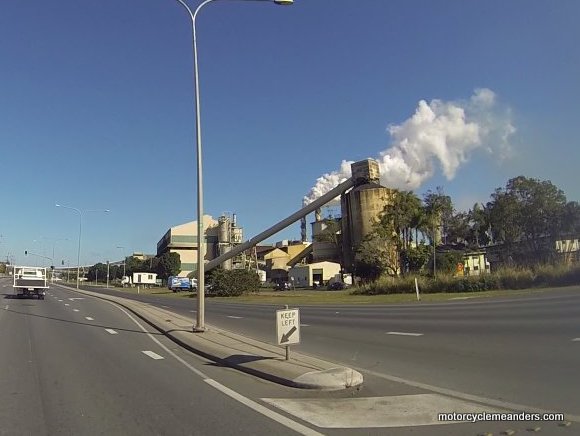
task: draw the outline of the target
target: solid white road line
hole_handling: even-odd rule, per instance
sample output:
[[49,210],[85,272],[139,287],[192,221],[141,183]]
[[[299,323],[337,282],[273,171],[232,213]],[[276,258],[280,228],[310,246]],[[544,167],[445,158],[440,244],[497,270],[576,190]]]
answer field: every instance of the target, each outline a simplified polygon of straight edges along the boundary
[[235,316],[227,316],[228,318],[235,319],[243,319],[243,317]]
[[85,317],[85,319],[89,321],[92,321],[95,320],[91,317]]
[[392,332],[388,332],[385,334],[392,335],[411,336],[423,336],[423,333],[416,333],[406,332],[402,332],[390,331]]
[[160,360],[165,358],[151,351],[142,351],[142,353],[146,355],[155,360]]
[[303,435],[316,436],[321,436],[322,434],[273,411],[238,393],[219,383],[212,379],[205,379],[204,381],[221,392],[261,414],[295,431]]
[[118,332],[112,329],[105,329],[107,332],[113,335],[114,335],[118,334]]

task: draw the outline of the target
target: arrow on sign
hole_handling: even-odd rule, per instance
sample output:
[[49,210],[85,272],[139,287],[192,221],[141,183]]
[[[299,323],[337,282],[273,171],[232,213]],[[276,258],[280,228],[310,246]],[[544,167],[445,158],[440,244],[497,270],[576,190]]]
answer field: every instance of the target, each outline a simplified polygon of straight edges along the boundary
[[288,332],[288,333],[282,335],[282,337],[280,343],[284,343],[289,341],[290,336],[297,330],[296,326],[293,326]]

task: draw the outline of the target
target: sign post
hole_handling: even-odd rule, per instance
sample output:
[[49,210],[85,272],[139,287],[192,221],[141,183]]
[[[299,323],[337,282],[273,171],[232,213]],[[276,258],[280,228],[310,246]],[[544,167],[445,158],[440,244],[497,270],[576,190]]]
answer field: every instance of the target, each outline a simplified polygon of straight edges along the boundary
[[420,301],[420,296],[419,291],[418,282],[417,278],[414,279],[415,282],[415,286],[416,290],[417,300]]
[[277,341],[278,345],[283,345],[286,349],[286,354],[285,359],[289,361],[289,345],[300,343],[300,322],[299,309],[289,309],[287,305],[285,309],[276,311],[276,327]]

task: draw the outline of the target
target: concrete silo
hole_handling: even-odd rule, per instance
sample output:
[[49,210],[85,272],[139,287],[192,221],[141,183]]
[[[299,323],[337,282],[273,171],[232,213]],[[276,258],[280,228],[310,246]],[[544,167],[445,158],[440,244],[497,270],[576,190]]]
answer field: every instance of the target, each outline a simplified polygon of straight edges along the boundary
[[347,271],[353,272],[354,268],[356,251],[363,240],[373,229],[373,225],[378,219],[385,206],[391,203],[396,191],[380,185],[380,173],[378,161],[370,159],[352,163],[352,177],[355,184],[354,188],[341,196],[342,233],[343,265]]

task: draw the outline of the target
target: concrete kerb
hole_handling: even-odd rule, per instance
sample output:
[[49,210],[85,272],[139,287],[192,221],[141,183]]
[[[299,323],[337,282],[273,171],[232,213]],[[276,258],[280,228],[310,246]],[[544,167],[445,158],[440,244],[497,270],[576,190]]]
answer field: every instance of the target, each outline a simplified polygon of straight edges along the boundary
[[190,329],[193,324],[193,320],[151,305],[123,298],[70,287],[59,284],[58,286],[86,295],[115,303],[130,311],[151,326],[184,348],[220,365],[230,367],[269,381],[296,388],[323,390],[339,390],[362,385],[364,377],[358,371],[298,353],[293,353],[291,359],[286,362],[280,348],[248,337],[207,325],[205,333],[193,333]]

